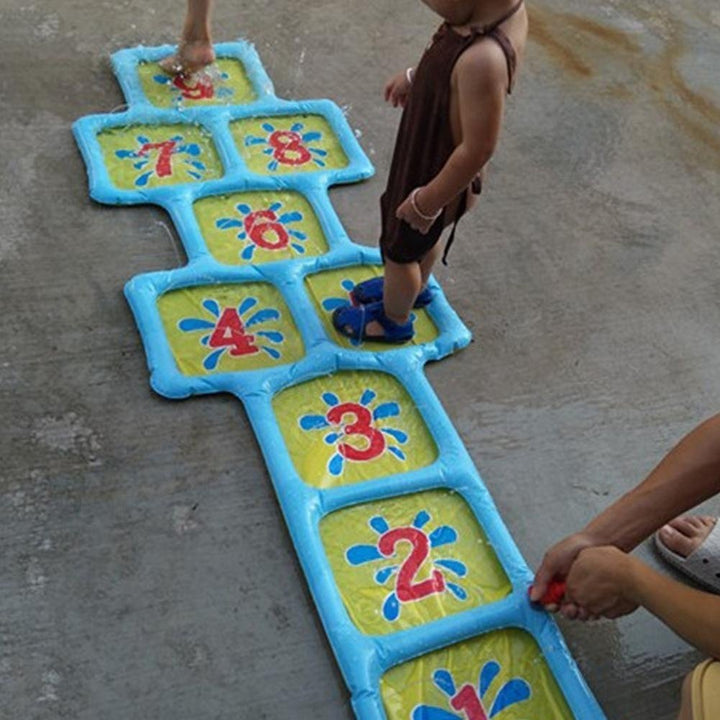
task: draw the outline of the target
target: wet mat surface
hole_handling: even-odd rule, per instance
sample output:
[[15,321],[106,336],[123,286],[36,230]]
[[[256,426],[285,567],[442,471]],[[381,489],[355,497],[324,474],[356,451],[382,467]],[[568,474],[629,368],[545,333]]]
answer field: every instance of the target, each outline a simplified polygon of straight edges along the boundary
[[424,363],[442,358],[468,344],[470,336],[435,283],[433,304],[414,315],[416,338],[401,348],[350,342],[336,335],[329,320],[332,310],[348,303],[353,284],[380,273],[378,253],[351,242],[329,203],[328,187],[367,178],[373,170],[339,108],[327,100],[290,102],[277,98],[253,48],[243,42],[218,45],[219,67],[196,81],[177,83],[157,75],[156,64],[169,48],[140,48],[117,53],[113,65],[130,107],[125,113],[90,116],[77,121],[73,129],[88,167],[91,197],[103,203],[153,203],[168,211],[189,258],[184,268],[135,276],[124,288],[145,346],[153,389],[169,398],[228,391],[244,403],[315,601],[361,720],[445,720],[451,718],[518,720],[600,720],[603,715],[582,680],[552,619],[526,601],[530,572],[509,535],[477,471],[423,373]]

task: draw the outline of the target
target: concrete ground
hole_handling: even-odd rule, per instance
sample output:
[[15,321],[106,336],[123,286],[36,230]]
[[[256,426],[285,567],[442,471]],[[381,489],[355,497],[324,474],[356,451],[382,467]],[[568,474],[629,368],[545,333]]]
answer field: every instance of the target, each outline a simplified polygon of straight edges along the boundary
[[[107,61],[110,53],[126,46],[172,42],[181,25],[181,1],[97,0],[0,0],[0,151],[5,159],[0,206],[0,301],[3,311],[0,356],[0,719],[159,720],[259,718],[350,719],[348,697],[310,600],[251,430],[239,402],[220,396],[173,403],[149,389],[144,353],[121,287],[134,274],[181,265],[185,259],[164,212],[151,207],[102,207],[88,200],[85,170],[69,130],[73,119],[124,103]],[[475,343],[458,355],[428,368],[428,375],[472,454],[512,534],[532,567],[552,541],[578,527],[645,474],[671,445],[701,419],[720,410],[720,286],[719,11],[703,0],[641,2],[544,0],[531,3],[532,40],[484,198],[477,212],[463,223],[449,266],[437,274],[452,303],[475,334]],[[432,14],[417,1],[339,0],[219,0],[215,18],[218,41],[243,36],[255,43],[281,97],[329,97],[345,108],[378,172],[376,179],[333,191],[331,197],[353,239],[373,245],[378,231],[377,201],[389,163],[397,113],[381,103],[384,78],[416,61],[435,24]],[[672,720],[682,676],[699,656],[652,617],[640,611],[627,619],[588,626],[563,625],[569,645],[610,720]],[[638,553],[658,565],[649,547]]]

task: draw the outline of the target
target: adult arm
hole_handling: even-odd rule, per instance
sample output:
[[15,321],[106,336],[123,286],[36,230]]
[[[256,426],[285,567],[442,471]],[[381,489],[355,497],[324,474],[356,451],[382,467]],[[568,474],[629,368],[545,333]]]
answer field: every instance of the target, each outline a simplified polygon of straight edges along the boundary
[[669,452],[640,485],[627,493],[594,519],[582,530],[559,542],[546,553],[536,575],[530,599],[537,600],[542,596],[553,577],[566,577],[575,559],[584,548],[611,545],[628,552],[671,519],[720,492],[720,413],[696,427]]
[[617,617],[632,611],[638,606],[642,606],[652,613],[688,642],[709,655],[720,658],[720,596],[695,589],[657,572],[638,559],[614,547],[587,548],[579,554],[568,575],[566,594],[569,600],[584,608],[594,616]]

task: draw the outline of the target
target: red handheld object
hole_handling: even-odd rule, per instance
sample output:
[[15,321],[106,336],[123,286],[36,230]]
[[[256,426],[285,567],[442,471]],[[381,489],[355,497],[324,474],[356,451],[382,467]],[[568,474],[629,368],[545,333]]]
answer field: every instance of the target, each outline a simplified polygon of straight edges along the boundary
[[555,579],[550,582],[544,594],[537,602],[543,606],[552,605],[559,605],[564,597],[566,589],[566,582],[563,580],[559,580]]

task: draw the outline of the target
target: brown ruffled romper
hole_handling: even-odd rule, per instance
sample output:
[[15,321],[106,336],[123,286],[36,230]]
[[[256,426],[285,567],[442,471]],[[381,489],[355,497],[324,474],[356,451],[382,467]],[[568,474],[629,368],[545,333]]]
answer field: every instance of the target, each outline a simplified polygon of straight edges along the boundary
[[[386,189],[380,200],[382,224],[380,246],[383,257],[398,263],[418,262],[437,243],[444,228],[451,224],[455,225],[448,240],[443,258],[444,263],[453,239],[457,222],[466,210],[467,193],[463,193],[456,217],[447,217],[447,211],[443,212],[425,235],[417,231],[407,223],[396,218],[396,211],[413,189],[427,184],[441,171],[455,148],[450,121],[451,74],[459,56],[480,38],[488,37],[498,43],[506,58],[508,74],[508,95],[512,88],[516,65],[516,54],[509,38],[499,27],[522,6],[521,0],[508,13],[490,25],[481,28],[473,27],[468,35],[459,35],[446,22],[439,28],[416,68],[409,97],[401,119]],[[478,177],[469,189],[478,195],[482,186]]]

